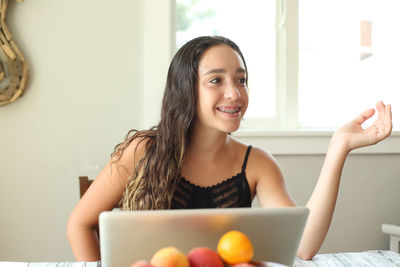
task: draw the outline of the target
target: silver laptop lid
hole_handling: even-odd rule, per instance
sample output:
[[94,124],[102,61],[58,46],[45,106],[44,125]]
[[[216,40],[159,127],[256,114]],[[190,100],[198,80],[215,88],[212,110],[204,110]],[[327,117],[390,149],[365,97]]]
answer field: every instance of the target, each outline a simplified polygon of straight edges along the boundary
[[254,260],[274,262],[289,265],[293,264],[308,214],[308,209],[301,207],[292,207],[288,208],[276,208],[272,209],[256,208],[203,209],[179,210],[126,211],[120,211],[104,212],[100,214],[99,222],[101,257],[102,267],[108,267],[129,266],[134,262],[141,259],[150,260],[152,256],[158,249],[168,246],[174,246],[186,253],[196,247],[206,246],[216,251],[219,239],[225,233],[231,230],[237,230],[246,234],[250,239],[254,248]]

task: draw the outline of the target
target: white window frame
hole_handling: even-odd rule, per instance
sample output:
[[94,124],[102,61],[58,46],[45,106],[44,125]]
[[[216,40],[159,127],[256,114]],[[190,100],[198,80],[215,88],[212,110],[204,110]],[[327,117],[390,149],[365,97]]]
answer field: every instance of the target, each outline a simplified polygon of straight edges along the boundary
[[[277,13],[276,20],[276,94],[276,115],[275,119],[260,118],[261,119],[252,118],[246,119],[240,129],[232,134],[243,142],[264,148],[274,155],[320,155],[325,154],[333,132],[332,130],[320,130],[300,129],[298,126],[298,23],[299,19],[298,12],[298,0],[276,0]],[[353,151],[352,154],[400,154],[400,131],[395,131],[389,138],[378,144]],[[175,27],[175,0],[171,0],[171,6],[172,26]],[[173,29],[171,38],[175,44],[175,29]]]
[[[298,0],[276,0],[277,13],[276,20],[276,47],[277,51],[276,74],[276,113],[277,115],[275,120],[252,120],[240,130],[235,135],[243,142],[263,147],[271,153],[275,155],[321,155],[325,154],[333,132],[332,130],[318,130],[300,129],[298,125],[298,25],[299,18],[298,11]],[[400,154],[400,131],[395,131],[389,138],[378,144],[353,151],[352,154]],[[254,124],[265,125],[264,129],[256,128]]]
[[277,106],[277,112],[281,126],[277,129],[288,131],[293,131],[298,129],[298,1],[277,0],[276,3],[277,10],[276,29],[276,43],[277,51],[276,74],[277,86],[276,84]]

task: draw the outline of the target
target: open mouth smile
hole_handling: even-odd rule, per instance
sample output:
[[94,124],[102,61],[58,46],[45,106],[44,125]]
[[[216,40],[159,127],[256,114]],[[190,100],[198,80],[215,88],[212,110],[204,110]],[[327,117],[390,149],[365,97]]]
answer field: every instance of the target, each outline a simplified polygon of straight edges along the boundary
[[241,108],[239,107],[217,107],[217,110],[228,115],[235,117],[239,116]]

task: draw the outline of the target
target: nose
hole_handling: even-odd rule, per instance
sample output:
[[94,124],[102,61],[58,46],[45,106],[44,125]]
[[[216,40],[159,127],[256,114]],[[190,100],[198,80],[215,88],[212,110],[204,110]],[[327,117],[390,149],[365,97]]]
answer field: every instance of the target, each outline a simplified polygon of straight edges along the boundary
[[237,86],[234,82],[230,82],[232,83],[227,84],[225,89],[224,96],[224,97],[228,99],[232,99],[234,100],[241,97],[240,91],[239,90]]

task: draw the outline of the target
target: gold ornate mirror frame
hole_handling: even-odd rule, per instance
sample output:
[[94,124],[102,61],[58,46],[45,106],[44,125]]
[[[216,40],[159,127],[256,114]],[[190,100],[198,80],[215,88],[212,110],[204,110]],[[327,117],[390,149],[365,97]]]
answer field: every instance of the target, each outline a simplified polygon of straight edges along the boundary
[[[22,54],[16,44],[6,24],[6,19],[8,0],[0,0],[0,106],[12,103],[22,95],[26,87],[28,75],[28,66]],[[21,2],[24,0],[16,0]]]

